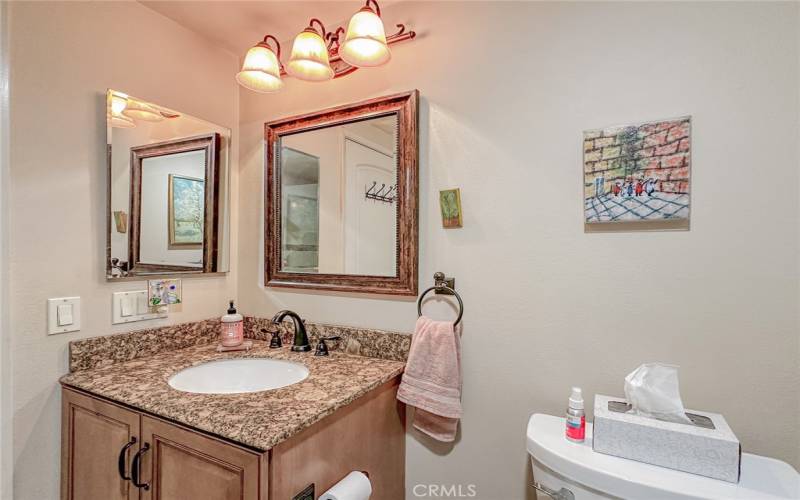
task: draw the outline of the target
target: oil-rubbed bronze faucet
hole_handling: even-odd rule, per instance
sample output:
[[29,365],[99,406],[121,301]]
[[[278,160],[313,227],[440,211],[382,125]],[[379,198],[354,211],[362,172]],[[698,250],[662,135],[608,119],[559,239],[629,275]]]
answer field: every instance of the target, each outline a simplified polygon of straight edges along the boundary
[[303,322],[297,313],[290,310],[282,310],[275,315],[272,319],[273,324],[279,325],[287,315],[291,318],[294,324],[295,335],[294,336],[294,342],[290,350],[300,352],[306,352],[311,350],[306,330]]

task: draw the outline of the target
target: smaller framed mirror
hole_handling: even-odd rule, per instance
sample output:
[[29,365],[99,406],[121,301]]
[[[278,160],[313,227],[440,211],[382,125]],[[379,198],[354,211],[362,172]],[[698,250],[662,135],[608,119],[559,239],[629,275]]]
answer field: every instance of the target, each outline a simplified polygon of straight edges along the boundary
[[228,271],[227,182],[228,177],[227,162],[231,134],[228,129],[110,89],[107,96],[109,194],[108,199],[108,236],[106,274],[108,279],[214,273]]
[[417,295],[417,261],[418,153],[417,120],[418,92],[414,91],[265,123],[265,282],[267,286],[403,295]]

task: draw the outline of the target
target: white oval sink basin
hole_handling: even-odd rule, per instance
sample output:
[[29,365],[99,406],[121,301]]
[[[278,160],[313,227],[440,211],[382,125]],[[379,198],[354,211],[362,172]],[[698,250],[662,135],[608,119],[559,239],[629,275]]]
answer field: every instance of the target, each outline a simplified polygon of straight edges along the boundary
[[280,388],[297,383],[308,377],[309,371],[304,365],[284,360],[256,358],[241,358],[212,361],[187,368],[173,375],[168,381],[169,385],[175,389],[186,392],[209,394],[226,394],[255,392]]

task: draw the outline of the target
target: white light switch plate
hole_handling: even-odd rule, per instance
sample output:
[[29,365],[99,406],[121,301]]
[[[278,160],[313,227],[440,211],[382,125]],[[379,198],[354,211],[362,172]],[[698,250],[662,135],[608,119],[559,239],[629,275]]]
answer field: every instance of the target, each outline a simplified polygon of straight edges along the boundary
[[79,331],[81,327],[81,314],[80,297],[63,297],[59,298],[48,299],[48,335],[52,335],[70,332]]
[[117,292],[113,294],[112,307],[112,324],[121,324],[167,317],[167,312],[152,312],[152,309],[148,307],[148,295],[146,290],[123,292]]

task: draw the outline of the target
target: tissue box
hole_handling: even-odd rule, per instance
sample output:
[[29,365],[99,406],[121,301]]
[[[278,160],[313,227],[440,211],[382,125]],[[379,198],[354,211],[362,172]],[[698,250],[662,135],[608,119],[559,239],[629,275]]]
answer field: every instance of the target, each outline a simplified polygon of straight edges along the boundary
[[[628,403],[623,398],[596,395],[594,406],[593,445],[594,451],[735,483],[739,482],[741,449],[740,443],[722,416],[714,413],[686,410],[687,416],[700,425],[665,422],[624,412]],[[609,402],[612,407],[623,411],[615,411],[609,408]]]

